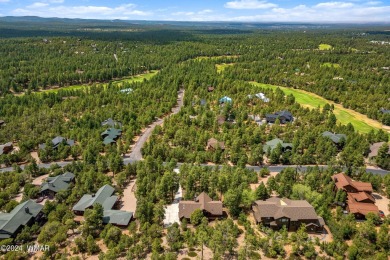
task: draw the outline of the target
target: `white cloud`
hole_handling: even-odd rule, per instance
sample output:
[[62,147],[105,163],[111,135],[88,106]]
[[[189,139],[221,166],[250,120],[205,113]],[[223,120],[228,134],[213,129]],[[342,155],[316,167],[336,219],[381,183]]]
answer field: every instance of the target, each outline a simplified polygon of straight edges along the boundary
[[250,0],[234,0],[236,1],[227,2],[224,6],[225,8],[236,9],[266,9],[273,8],[277,7],[277,5],[273,3],[270,3],[266,1]]
[[311,7],[305,5],[301,5],[291,8],[274,8],[267,12],[260,14],[248,16],[237,16],[229,19],[235,21],[260,22],[335,22],[351,22],[358,23],[379,22],[390,21],[390,6],[374,6],[368,7],[363,3],[360,5],[354,5],[347,8],[342,4],[334,5],[339,7],[331,10],[327,8],[320,8],[316,5]]
[[[194,12],[175,12],[171,14],[172,17],[173,15],[175,19],[173,19],[170,17],[165,17],[162,19],[167,20],[171,20],[190,21],[208,21],[212,18],[210,18],[211,13],[213,13],[213,10],[207,9],[205,9],[200,11]],[[213,19],[211,20],[215,20],[218,19],[214,14],[212,15]]]
[[11,0],[0,0],[0,3],[6,3],[10,1]]
[[323,2],[325,3],[320,3],[315,6],[317,8],[330,8],[334,9],[341,8],[348,8],[354,6],[354,4],[353,3],[345,2]]
[[64,0],[48,0],[45,2],[56,4],[64,3]]
[[381,1],[370,1],[364,4],[368,5],[378,5],[382,3]]
[[31,9],[44,7],[49,5],[50,4],[40,2],[36,2],[31,5],[27,6],[27,8]]
[[43,6],[39,7],[27,6],[24,8],[19,8],[12,11],[12,14],[17,15],[34,15],[44,17],[76,18],[93,19],[132,19],[136,17],[145,16],[151,15],[151,12],[142,11],[136,9],[136,5],[132,4],[124,4],[116,7],[98,6],[66,6],[62,5],[58,6]]

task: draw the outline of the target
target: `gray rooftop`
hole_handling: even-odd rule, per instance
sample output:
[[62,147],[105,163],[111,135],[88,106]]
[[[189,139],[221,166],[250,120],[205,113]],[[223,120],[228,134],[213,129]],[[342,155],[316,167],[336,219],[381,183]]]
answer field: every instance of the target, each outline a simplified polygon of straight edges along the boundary
[[88,208],[98,203],[102,205],[104,210],[111,210],[116,201],[118,197],[114,195],[113,194],[115,190],[112,186],[108,185],[105,185],[99,189],[96,193],[95,195],[91,195],[87,194],[82,197],[73,208],[73,211],[84,211]]
[[291,143],[284,143],[283,140],[279,139],[280,138],[276,138],[267,142],[266,143],[263,147],[263,152],[267,152],[269,147],[271,150],[271,151],[275,149],[279,143],[284,148],[292,148],[293,146],[293,144]]
[[272,217],[270,218],[278,219],[283,217],[287,217],[293,221],[304,220],[312,220],[319,219],[313,207],[305,200],[296,200],[284,199],[272,197],[264,201],[260,200],[255,202],[255,206],[258,210],[256,213],[258,219],[263,218]]
[[110,118],[106,120],[101,123],[102,126],[106,126],[107,125],[113,127],[117,126],[122,127],[122,123],[118,121],[116,121],[111,118]]
[[[54,138],[53,138],[51,142],[52,142],[53,146],[53,148],[57,148],[61,143],[65,141],[67,145],[72,146],[75,144],[75,141],[71,139],[67,139],[63,137],[59,136],[58,136]],[[39,148],[41,149],[45,149],[46,148],[46,144],[44,142],[43,144],[39,144]]]
[[0,238],[8,238],[12,237],[15,233],[21,226],[25,226],[31,219],[36,217],[42,210],[43,206],[31,200],[28,200],[16,206],[10,213],[0,213]]
[[342,139],[346,140],[347,136],[344,134],[338,134],[332,133],[328,131],[326,131],[322,133],[322,136],[325,137],[330,138],[333,142],[337,144],[341,142]]
[[48,190],[55,192],[57,192],[68,189],[72,181],[74,180],[75,176],[73,173],[67,172],[65,174],[59,175],[55,177],[48,177],[46,181],[46,182],[41,185],[41,192]]
[[103,214],[103,223],[106,224],[110,223],[116,225],[127,226],[133,216],[133,214],[134,213],[120,210],[105,210]]

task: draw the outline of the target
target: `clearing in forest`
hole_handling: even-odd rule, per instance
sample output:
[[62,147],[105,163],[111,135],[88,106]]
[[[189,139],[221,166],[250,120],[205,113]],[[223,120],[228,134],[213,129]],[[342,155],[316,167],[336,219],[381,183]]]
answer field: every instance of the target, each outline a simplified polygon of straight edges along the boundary
[[312,108],[322,107],[326,104],[334,104],[334,113],[337,119],[340,123],[345,125],[351,123],[355,129],[359,132],[363,133],[367,133],[372,130],[377,130],[381,129],[389,133],[390,133],[390,126],[385,126],[381,123],[353,110],[345,108],[340,104],[333,102],[313,93],[298,89],[294,89],[290,88],[277,86],[273,85],[254,82],[250,83],[263,88],[274,89],[280,88],[286,95],[292,94],[295,98],[296,102],[306,107]]
[[[142,82],[145,78],[145,80],[149,80],[159,72],[158,70],[152,70],[150,72],[133,76],[125,78],[118,80],[111,81],[111,83],[117,85],[121,85],[124,83]],[[61,90],[76,90],[84,88],[89,86],[91,85],[74,85],[70,86],[52,89],[42,90],[38,92],[33,92],[36,93],[56,93]],[[103,83],[102,86],[106,87],[108,83]]]
[[336,68],[340,68],[340,65],[336,63],[335,63],[325,62],[327,63],[323,63],[323,64],[319,66],[321,67]]
[[217,73],[221,73],[222,72],[229,66],[233,66],[235,64],[233,63],[223,63],[221,64],[217,64],[215,65],[217,70]]
[[319,50],[330,50],[334,48],[330,45],[328,44],[320,44],[319,46]]

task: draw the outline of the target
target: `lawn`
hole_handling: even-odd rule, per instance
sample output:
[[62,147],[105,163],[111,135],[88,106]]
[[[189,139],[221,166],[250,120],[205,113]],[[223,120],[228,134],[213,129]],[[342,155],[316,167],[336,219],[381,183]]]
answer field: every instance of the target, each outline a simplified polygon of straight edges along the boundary
[[319,46],[319,50],[331,50],[333,47],[331,45],[327,44],[320,44]]
[[[145,80],[149,80],[158,73],[158,70],[153,70],[148,73],[142,74],[137,75],[126,78],[124,78],[120,80],[111,81],[112,84],[121,85],[124,83],[142,82],[145,78]],[[56,93],[61,90],[76,90],[89,87],[91,85],[71,85],[73,86],[69,86],[60,88],[43,90],[38,92],[33,92],[36,93]],[[98,85],[102,85],[104,87],[106,87],[108,83],[102,83]]]
[[327,63],[323,63],[321,66],[321,67],[336,68],[340,68],[340,65],[336,63],[332,63],[328,62]]
[[359,113],[353,110],[345,108],[341,105],[325,99],[322,97],[312,93],[302,90],[283,87],[255,82],[251,82],[251,84],[264,88],[268,88],[273,89],[280,88],[286,95],[293,94],[296,101],[303,106],[311,108],[323,107],[326,103],[334,105],[334,113],[336,117],[339,122],[345,125],[349,123],[353,125],[356,130],[362,133],[367,133],[371,130],[377,130],[381,129],[386,131],[390,134],[390,127],[384,126],[379,122],[375,120],[369,118],[365,115]]

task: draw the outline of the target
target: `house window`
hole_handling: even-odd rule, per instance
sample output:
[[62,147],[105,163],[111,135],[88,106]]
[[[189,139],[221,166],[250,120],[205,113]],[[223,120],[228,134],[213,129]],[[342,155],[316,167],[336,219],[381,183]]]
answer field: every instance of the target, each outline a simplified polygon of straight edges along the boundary
[[284,218],[283,219],[282,217],[281,222],[285,223],[283,222],[288,222],[288,219]]

